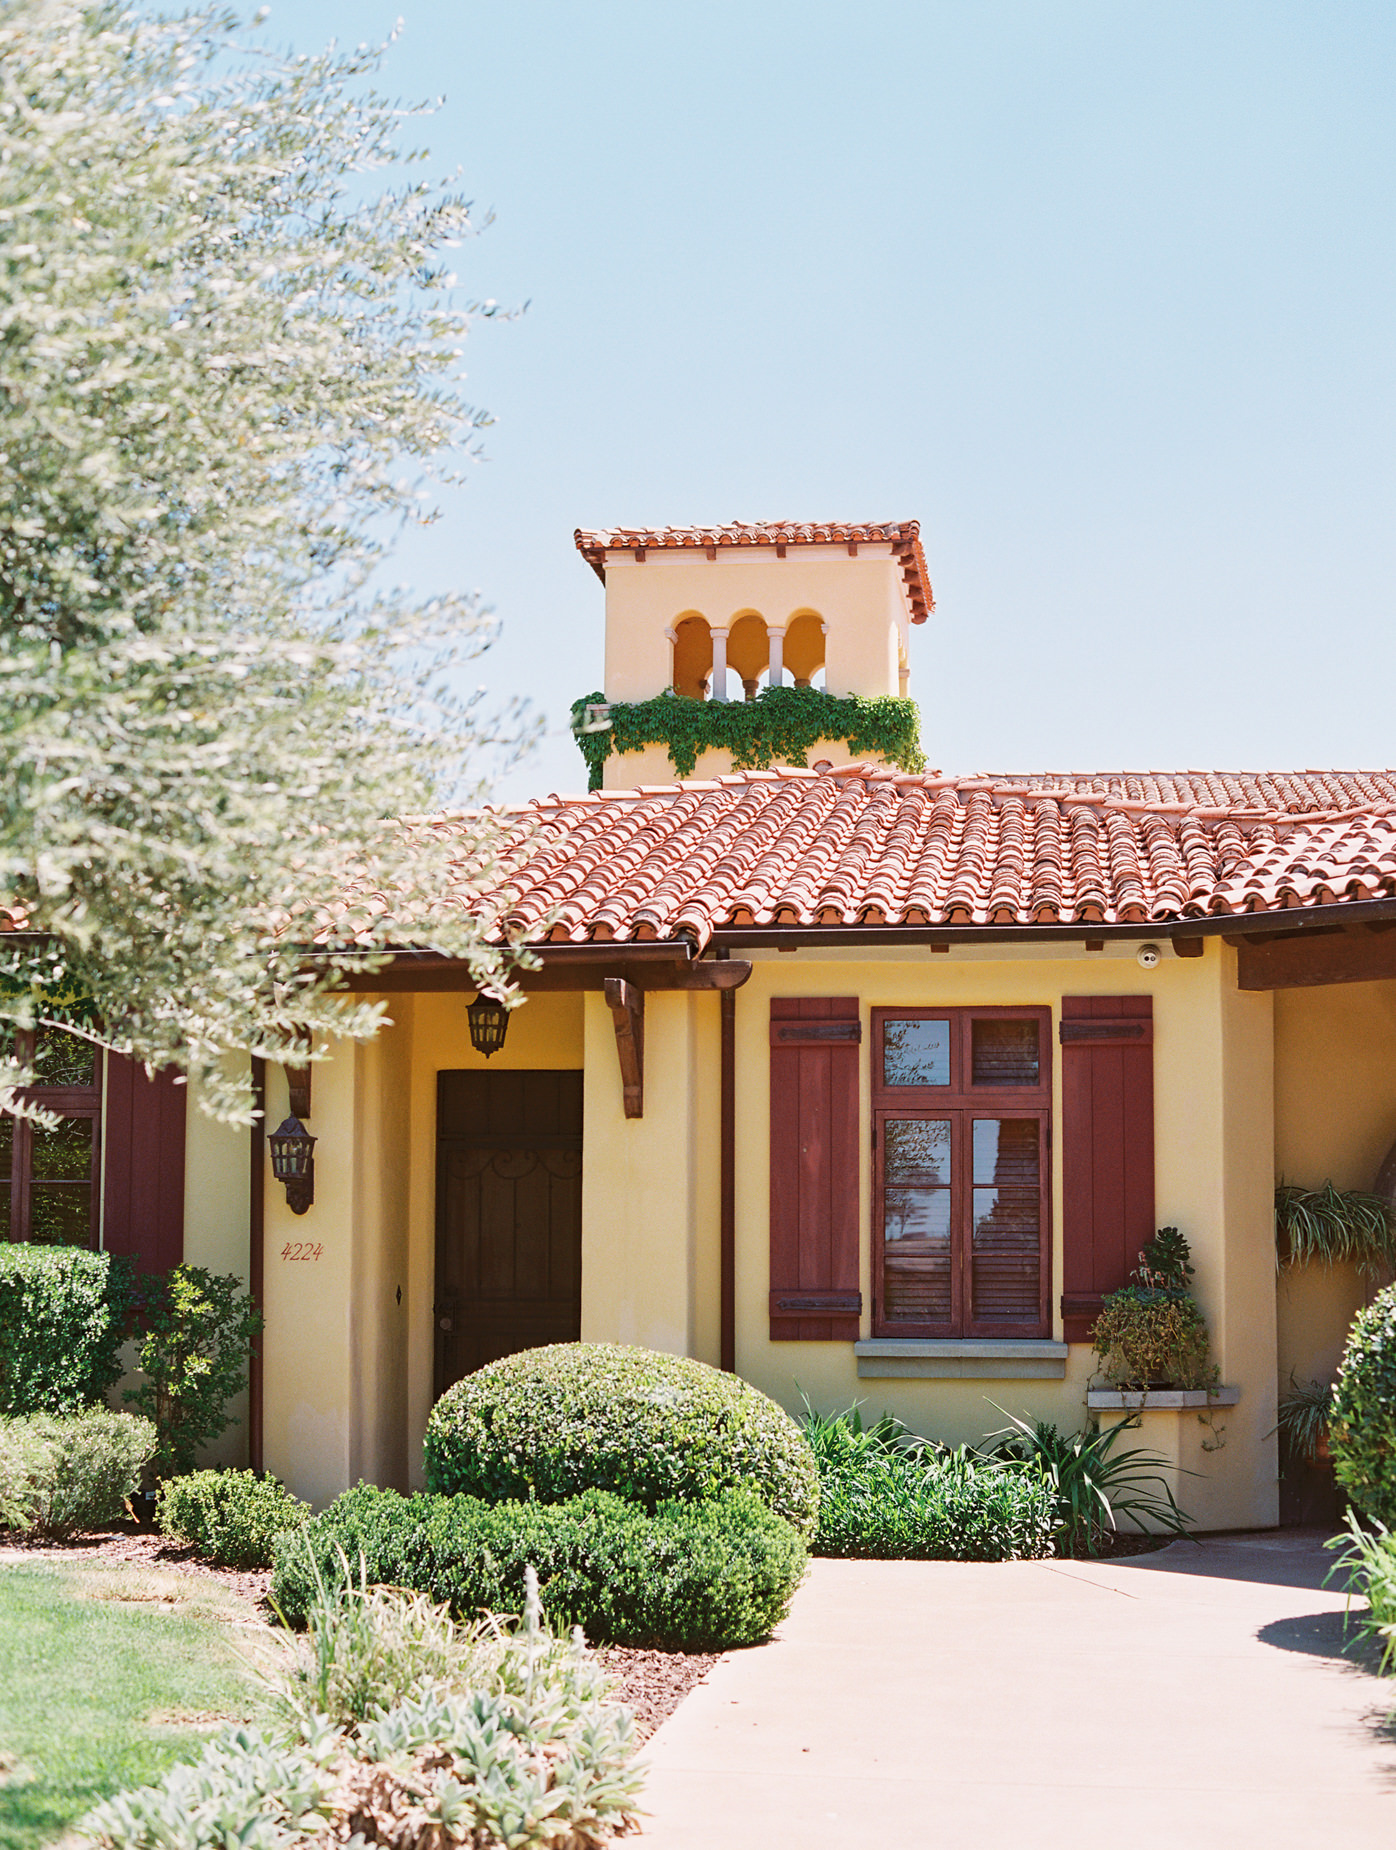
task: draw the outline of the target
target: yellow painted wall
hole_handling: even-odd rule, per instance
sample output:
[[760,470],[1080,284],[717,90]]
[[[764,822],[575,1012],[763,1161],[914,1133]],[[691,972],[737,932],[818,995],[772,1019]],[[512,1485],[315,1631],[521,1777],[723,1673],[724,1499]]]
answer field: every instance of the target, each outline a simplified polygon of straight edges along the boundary
[[[1396,981],[1282,990],[1275,999],[1275,1178],[1311,1188],[1330,1180],[1340,1189],[1369,1189],[1396,1134]],[[1371,1283],[1360,1278],[1352,1266],[1287,1268],[1278,1279],[1279,1382],[1285,1392],[1292,1374],[1299,1383],[1331,1380],[1352,1318],[1370,1294]]]
[[[316,1200],[307,1215],[295,1217],[267,1171],[264,1371],[266,1464],[299,1494],[320,1505],[360,1478],[405,1489],[421,1484],[421,1439],[433,1399],[436,1085],[438,1071],[488,1065],[470,1045],[465,993],[390,997],[390,1023],[369,1044],[342,1044],[314,1070],[311,1129],[316,1136]],[[512,1015],[505,1046],[488,1064],[489,1070],[583,1066],[582,1001],[580,995],[539,995]],[[274,1125],[288,1109],[284,1074],[274,1067],[268,1074],[268,1117]],[[316,1258],[295,1258],[308,1247],[321,1249]]]
[[683,613],[699,613],[711,627],[726,627],[739,613],[755,611],[770,625],[785,626],[798,612],[815,612],[830,626],[826,641],[826,686],[831,693],[873,695],[898,693],[898,650],[905,652],[907,624],[900,567],[889,546],[864,546],[851,558],[843,546],[791,547],[783,560],[770,548],[721,548],[710,562],[702,551],[651,551],[642,564],[626,553],[609,557],[606,569],[606,644],[604,689],[609,700],[638,701],[654,697],[669,684],[672,671],[671,645],[665,633]]
[[612,1018],[600,995],[586,997],[586,1110],[584,1134],[582,1340],[626,1343],[717,1362],[717,996],[671,992],[653,992],[646,997],[644,1116],[624,1118]]
[[[305,1215],[293,1215],[282,1192],[266,1171],[263,1365],[265,1465],[300,1495],[320,1506],[355,1481],[356,1446],[350,1440],[356,1400],[352,1346],[357,1164],[355,1160],[357,1073],[363,1049],[351,1043],[314,1069],[311,1129],[319,1139],[315,1152],[315,1203]],[[289,1110],[284,1074],[275,1066],[268,1069],[267,1123],[274,1127]],[[299,1260],[291,1255],[319,1248],[318,1256]]]
[[[1056,1026],[1062,994],[1150,993],[1154,996],[1157,1207],[1158,1224],[1177,1223],[1194,1244],[1197,1296],[1209,1321],[1224,1380],[1243,1389],[1241,1404],[1230,1410],[1229,1457],[1204,1496],[1212,1526],[1262,1526],[1276,1521],[1274,1446],[1262,1436],[1274,1423],[1273,1263],[1269,1247],[1270,998],[1237,995],[1234,952],[1213,941],[1202,959],[1180,960],[1168,954],[1154,971],[1140,970],[1130,946],[1057,958],[991,955],[972,951],[887,953],[874,962],[811,953],[763,954],[737,1000],[738,1371],[794,1411],[803,1392],[824,1411],[864,1400],[873,1415],[887,1408],[921,1433],[955,1442],[975,1439],[1002,1422],[991,1401],[1017,1413],[1081,1425],[1092,1358],[1085,1345],[1072,1347],[1066,1381],[860,1379],[851,1345],[770,1343],[767,1332],[768,1250],[769,1001],[774,996],[852,994],[861,998],[867,1048],[873,1005],[1051,1005]],[[1053,1303],[1059,1298],[1061,1266],[1060,1061],[1054,1044]],[[864,1153],[861,1180],[863,1299],[871,1305],[872,1223],[870,1151]],[[864,1051],[862,1120],[871,1120],[871,1062]]]
[[[1207,1476],[1180,1485],[1182,1502],[1209,1527],[1263,1526],[1275,1520],[1275,1304],[1270,1209],[1276,1079],[1271,1067],[1272,999],[1236,991],[1234,953],[1212,939],[1204,957],[1139,969],[1131,945],[1090,952],[892,951],[873,961],[858,953],[758,953],[751,981],[737,993],[737,1369],[795,1412],[804,1393],[825,1411],[861,1401],[939,1439],[977,1439],[1002,1422],[992,1402],[1074,1428],[1085,1422],[1091,1351],[1073,1346],[1064,1380],[860,1379],[851,1344],[772,1344],[767,1337],[768,1249],[769,1004],[773,996],[857,994],[866,1025],[873,1005],[1050,1005],[1057,1020],[1064,992],[1154,995],[1158,1222],[1179,1224],[1193,1243],[1199,1295],[1225,1382],[1242,1390],[1239,1406],[1220,1411],[1221,1450],[1198,1452],[1211,1433],[1176,1435]],[[268,1192],[267,1459],[301,1493],[321,1500],[361,1474],[385,1483],[420,1483],[420,1438],[432,1400],[436,1073],[483,1063],[470,1047],[463,995],[393,999],[394,1024],[372,1046],[344,1049],[316,1073],[317,1206],[299,1222]],[[718,1360],[718,996],[659,991],[646,998],[645,1116],[624,1118],[612,1020],[600,995],[535,995],[514,1014],[500,1067],[585,1067],[582,1337],[634,1343]],[[871,1152],[860,1168],[865,1301],[871,1306]],[[1054,1309],[1061,1276],[1060,1135],[1054,1128]],[[312,1265],[279,1260],[283,1240],[323,1239],[324,1257]],[[870,1039],[864,1038],[864,1122],[870,1110]],[[1053,1038],[1055,1122],[1059,1122],[1060,1062]]]

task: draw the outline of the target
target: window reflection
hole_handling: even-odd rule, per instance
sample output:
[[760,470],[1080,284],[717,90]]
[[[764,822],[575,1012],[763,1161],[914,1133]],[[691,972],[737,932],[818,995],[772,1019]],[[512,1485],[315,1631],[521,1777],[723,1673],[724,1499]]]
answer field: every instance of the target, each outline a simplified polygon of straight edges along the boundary
[[91,1087],[95,1082],[96,1050],[92,1043],[60,1030],[44,1029],[37,1034],[34,1057],[35,1084],[48,1087]]
[[950,1082],[950,1024],[948,1020],[906,1019],[887,1019],[883,1028],[883,1083],[890,1086],[948,1086]]
[[63,1119],[52,1129],[35,1126],[33,1133],[32,1173],[35,1178],[75,1180],[88,1178],[91,1173],[94,1124],[92,1119]]
[[30,1199],[30,1241],[37,1244],[87,1247],[91,1242],[91,1190],[88,1184],[35,1184]]

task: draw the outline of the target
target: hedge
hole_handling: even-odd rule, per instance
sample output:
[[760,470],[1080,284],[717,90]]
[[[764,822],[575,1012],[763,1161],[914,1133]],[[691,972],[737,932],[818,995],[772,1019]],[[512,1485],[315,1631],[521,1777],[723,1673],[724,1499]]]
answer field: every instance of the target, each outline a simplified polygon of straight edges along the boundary
[[0,1416],[72,1412],[99,1402],[121,1373],[119,1356],[132,1294],[132,1273],[126,1261],[81,1249],[0,1242]]
[[1358,1509],[1392,1529],[1396,1527],[1396,1287],[1388,1285],[1354,1320],[1339,1367],[1329,1424],[1330,1446],[1336,1477]]
[[704,1500],[746,1486],[807,1537],[815,1528],[820,1484],[813,1454],[796,1424],[776,1403],[741,1379],[692,1360],[619,1345],[561,1344],[521,1352],[480,1369],[448,1390],[431,1412],[425,1439],[426,1487],[439,1493],[556,1503],[590,1489],[605,1490],[652,1510],[667,1499]]
[[465,1495],[401,1494],[360,1484],[295,1533],[280,1535],[275,1544],[271,1597],[290,1624],[303,1624],[318,1577],[327,1584],[347,1569],[357,1576],[361,1560],[368,1580],[421,1590],[468,1619],[483,1609],[503,1613],[523,1610],[525,1567],[536,1568],[545,1612],[557,1625],[580,1625],[590,1639],[667,1649],[716,1650],[758,1642],[784,1615],[808,1563],[805,1546],[793,1528],[750,1492],[735,1491],[703,1503],[663,1502],[651,1513],[608,1492],[595,1491],[555,1504],[486,1501]]

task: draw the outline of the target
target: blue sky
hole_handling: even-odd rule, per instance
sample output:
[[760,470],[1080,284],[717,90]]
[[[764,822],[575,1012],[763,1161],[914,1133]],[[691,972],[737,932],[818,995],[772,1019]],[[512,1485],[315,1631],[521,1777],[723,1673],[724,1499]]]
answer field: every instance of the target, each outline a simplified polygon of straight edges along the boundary
[[[771,519],[920,519],[939,610],[913,638],[912,676],[929,762],[944,769],[1384,766],[1392,762],[1395,382],[1396,12],[1389,4],[962,0],[709,0],[677,7],[636,0],[409,0],[383,83],[402,97],[446,94],[426,138],[496,223],[459,256],[471,291],[531,306],[519,321],[481,327],[469,343],[470,393],[496,414],[487,456],[436,528],[402,544],[393,575],[420,588],[479,587],[504,623],[478,674],[495,695],[528,695],[551,720],[551,735],[502,796],[583,788],[582,764],[564,728],[569,702],[600,682],[603,592],[571,544],[575,526]],[[272,0],[271,35],[300,49],[383,37],[395,13],[371,0]]]

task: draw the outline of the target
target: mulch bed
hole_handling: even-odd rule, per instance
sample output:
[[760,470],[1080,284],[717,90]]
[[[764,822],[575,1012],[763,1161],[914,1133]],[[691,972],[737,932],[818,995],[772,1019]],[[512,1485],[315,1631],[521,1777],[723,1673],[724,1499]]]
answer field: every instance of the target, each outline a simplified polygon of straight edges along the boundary
[[[73,1540],[28,1543],[6,1542],[0,1550],[0,1559],[89,1561],[171,1571],[217,1582],[244,1597],[268,1624],[278,1622],[267,1598],[272,1574],[265,1570],[243,1571],[214,1567],[198,1559],[191,1549],[173,1544],[160,1535],[132,1524],[120,1524],[107,1531]],[[598,1647],[598,1654],[618,1683],[618,1698],[634,1711],[640,1741],[647,1740],[718,1660],[717,1654],[683,1653],[635,1649],[615,1645]]]
[[1133,1533],[1112,1533],[1101,1540],[1095,1554],[1091,1555],[1083,1550],[1070,1558],[1104,1560],[1129,1557],[1154,1552],[1181,1538],[1169,1535],[1149,1535]]
[[668,1652],[610,1645],[599,1647],[598,1654],[618,1682],[620,1699],[635,1712],[638,1738],[643,1742],[667,1719],[719,1660],[719,1654]]

